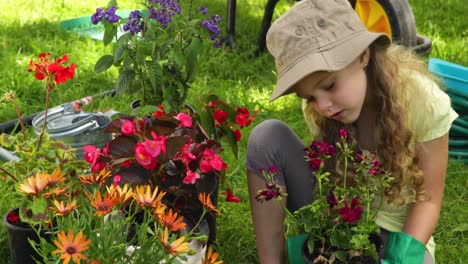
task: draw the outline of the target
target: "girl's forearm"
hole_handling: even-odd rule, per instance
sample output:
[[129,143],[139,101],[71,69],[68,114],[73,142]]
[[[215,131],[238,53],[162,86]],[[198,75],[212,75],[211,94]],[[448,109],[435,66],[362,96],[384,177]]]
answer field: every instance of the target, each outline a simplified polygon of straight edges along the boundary
[[434,231],[437,224],[440,213],[441,203],[437,201],[430,201],[419,202],[415,203],[410,210],[407,220],[404,227],[403,232],[407,233],[424,244],[427,244]]

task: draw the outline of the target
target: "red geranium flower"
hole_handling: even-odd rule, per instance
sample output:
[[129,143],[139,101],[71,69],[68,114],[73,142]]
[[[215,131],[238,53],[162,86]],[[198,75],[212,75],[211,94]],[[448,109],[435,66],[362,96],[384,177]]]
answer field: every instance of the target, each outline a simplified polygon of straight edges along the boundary
[[360,219],[362,214],[362,208],[359,203],[359,201],[357,197],[356,197],[351,200],[351,203],[349,207],[347,203],[348,202],[344,202],[344,207],[340,208],[337,212],[338,214],[342,216],[343,221],[347,222],[352,223]]
[[227,188],[226,191],[225,191],[221,193],[226,195],[226,201],[229,202],[239,203],[241,201],[239,197],[235,196],[232,191],[231,188]]

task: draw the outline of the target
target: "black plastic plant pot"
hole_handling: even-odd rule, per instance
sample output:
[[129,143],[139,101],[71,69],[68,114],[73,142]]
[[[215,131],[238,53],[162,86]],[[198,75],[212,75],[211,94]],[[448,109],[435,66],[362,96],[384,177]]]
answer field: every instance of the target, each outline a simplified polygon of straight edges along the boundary
[[39,243],[39,238],[34,230],[26,223],[20,221],[14,222],[10,221],[11,213],[17,216],[19,209],[17,208],[7,213],[4,217],[3,222],[7,229],[9,245],[10,257],[12,264],[34,264],[41,260],[41,258],[33,248],[30,244],[29,239]]

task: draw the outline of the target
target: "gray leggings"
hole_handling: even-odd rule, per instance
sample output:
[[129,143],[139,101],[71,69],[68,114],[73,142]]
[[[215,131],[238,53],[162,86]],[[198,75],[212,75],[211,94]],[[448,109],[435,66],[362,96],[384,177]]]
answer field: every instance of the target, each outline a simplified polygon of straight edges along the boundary
[[[287,189],[287,206],[290,211],[295,211],[305,205],[313,201],[313,193],[315,185],[315,180],[313,173],[304,157],[306,154],[304,150],[305,146],[295,133],[284,123],[278,120],[266,120],[257,125],[252,131],[249,138],[247,147],[246,168],[262,178],[260,169],[268,169],[271,165],[275,165],[278,169],[277,178],[278,182]],[[426,250],[424,264],[433,264],[434,262],[429,254]],[[385,245],[388,235],[388,231],[383,229],[381,235]]]

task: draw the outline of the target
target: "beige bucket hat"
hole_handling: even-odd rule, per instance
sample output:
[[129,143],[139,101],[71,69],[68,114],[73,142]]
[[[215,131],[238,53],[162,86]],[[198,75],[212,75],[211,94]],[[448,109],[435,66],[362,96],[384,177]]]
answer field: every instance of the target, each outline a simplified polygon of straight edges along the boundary
[[319,71],[337,71],[342,69],[352,62],[371,44],[375,41],[380,45],[388,46],[391,42],[389,36],[384,33],[373,33],[369,32],[351,6],[348,0],[304,0],[297,3],[273,23],[266,36],[267,48],[274,57],[278,76],[277,84],[270,98],[270,102],[282,96],[291,92],[291,87],[303,78],[312,73]]

